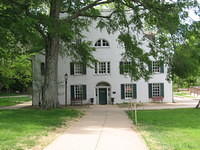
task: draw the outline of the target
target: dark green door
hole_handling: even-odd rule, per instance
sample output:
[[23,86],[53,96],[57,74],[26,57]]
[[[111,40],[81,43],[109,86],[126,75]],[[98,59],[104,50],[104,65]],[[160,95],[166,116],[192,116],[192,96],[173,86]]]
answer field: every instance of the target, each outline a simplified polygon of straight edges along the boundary
[[99,104],[100,104],[102,105],[107,104],[107,89],[105,88],[99,88]]

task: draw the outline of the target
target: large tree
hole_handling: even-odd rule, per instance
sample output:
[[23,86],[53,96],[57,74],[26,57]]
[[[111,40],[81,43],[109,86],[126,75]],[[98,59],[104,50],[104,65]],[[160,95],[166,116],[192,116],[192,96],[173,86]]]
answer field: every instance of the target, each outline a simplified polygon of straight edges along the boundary
[[[0,42],[5,43],[12,41],[11,47],[16,46],[25,49],[25,52],[40,51],[45,51],[45,66],[46,70],[45,74],[44,95],[42,102],[42,106],[44,109],[58,107],[57,66],[59,53],[64,52],[66,55],[74,57],[80,61],[89,64],[94,59],[90,53],[95,49],[93,49],[90,41],[83,40],[79,42],[80,38],[84,39],[83,30],[87,30],[93,20],[97,21],[97,28],[103,29],[104,28],[110,33],[119,32],[119,41],[124,47],[126,51],[124,55],[125,58],[130,60],[134,63],[131,68],[132,72],[131,75],[135,81],[141,77],[147,79],[149,73],[146,66],[150,63],[149,58],[151,56],[156,58],[158,56],[164,60],[165,55],[171,54],[172,45],[169,41],[171,40],[171,35],[177,34],[177,30],[182,21],[187,15],[186,8],[195,6],[197,4],[195,1],[187,0],[181,0],[177,1],[163,0],[8,0],[1,0],[0,5],[0,31],[5,39]],[[149,39],[150,52],[145,52],[141,47],[143,41]],[[105,14],[101,10],[106,8],[110,10],[110,12]],[[145,36],[138,38],[136,32]]]

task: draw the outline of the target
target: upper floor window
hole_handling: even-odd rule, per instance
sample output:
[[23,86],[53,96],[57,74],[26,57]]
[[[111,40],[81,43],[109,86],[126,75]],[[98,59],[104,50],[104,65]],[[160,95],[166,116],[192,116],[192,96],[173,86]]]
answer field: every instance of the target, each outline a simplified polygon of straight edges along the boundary
[[84,64],[79,63],[75,63],[71,62],[70,65],[70,74],[73,75],[77,75],[86,74],[86,65]]
[[127,74],[131,72],[130,68],[131,66],[131,62],[130,61],[126,61],[124,62],[120,62],[120,74]]
[[41,73],[41,75],[44,75],[45,73],[45,63],[43,61],[40,65]]
[[160,66],[159,62],[155,61],[153,61],[152,64],[152,71],[155,73],[159,73],[160,71]]
[[154,73],[164,73],[164,64],[158,61],[152,61],[152,62],[149,67],[149,70]]
[[99,63],[95,63],[95,74],[109,74],[110,72],[110,62],[97,62]]
[[103,39],[99,39],[95,44],[95,47],[109,47],[109,44],[107,40]]

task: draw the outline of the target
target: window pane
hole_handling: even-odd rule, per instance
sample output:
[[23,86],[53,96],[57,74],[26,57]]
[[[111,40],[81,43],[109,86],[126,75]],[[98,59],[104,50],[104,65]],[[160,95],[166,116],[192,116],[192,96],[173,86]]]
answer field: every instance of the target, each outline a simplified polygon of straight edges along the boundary
[[100,39],[101,40],[98,40],[95,44],[95,46],[100,47],[105,47],[109,46],[109,45],[108,41]]
[[82,73],[83,69],[83,65],[81,64],[74,64],[74,74],[79,75],[77,74],[82,74],[83,72]]
[[95,66],[95,73],[98,74],[109,74],[110,72],[110,62],[98,62],[100,63],[96,63]]
[[152,89],[152,95],[153,97],[160,96],[160,84],[158,83],[154,83]]
[[83,86],[81,85],[75,85],[74,88],[74,95],[75,99],[83,99]]
[[152,71],[156,73],[160,72],[160,67],[159,62],[155,61],[153,61],[152,64]]
[[126,84],[124,85],[125,91],[125,98],[132,98],[133,96],[133,84]]

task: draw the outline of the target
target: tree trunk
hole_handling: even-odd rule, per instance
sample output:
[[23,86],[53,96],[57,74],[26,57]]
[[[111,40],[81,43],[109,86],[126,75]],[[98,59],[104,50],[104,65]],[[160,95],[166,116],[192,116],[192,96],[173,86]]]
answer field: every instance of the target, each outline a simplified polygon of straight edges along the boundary
[[[58,64],[59,46],[60,48],[59,42],[59,38],[58,34],[54,31],[53,33],[48,33],[47,42],[46,52],[45,57],[45,66],[44,93],[42,99],[42,108],[45,109],[56,108],[58,105],[58,84],[57,80]],[[52,18],[52,25],[51,27],[55,29],[58,27],[57,24],[57,20],[59,19],[60,5],[61,0],[51,0],[50,15],[51,20]]]

